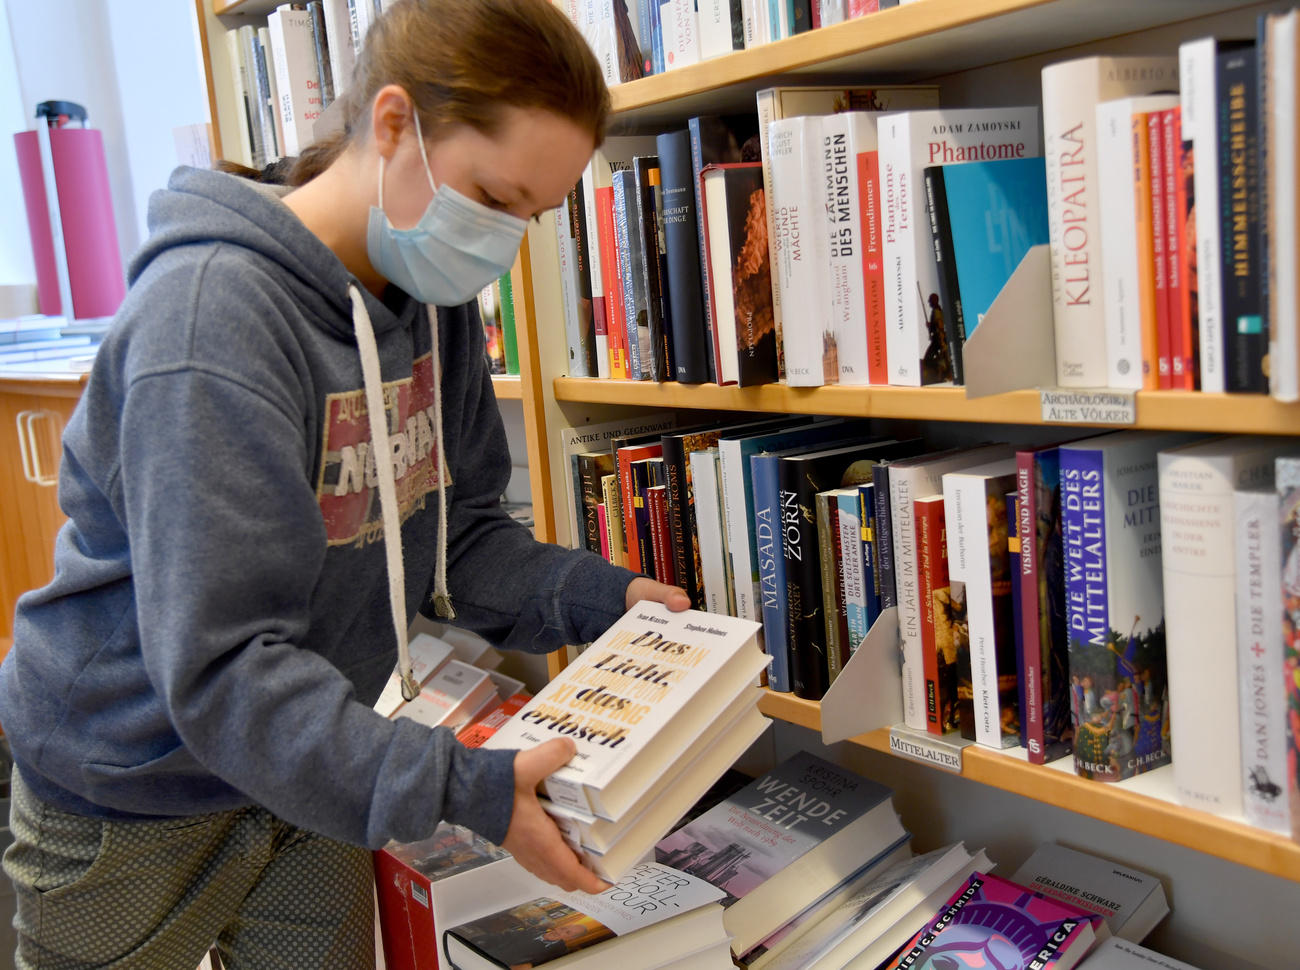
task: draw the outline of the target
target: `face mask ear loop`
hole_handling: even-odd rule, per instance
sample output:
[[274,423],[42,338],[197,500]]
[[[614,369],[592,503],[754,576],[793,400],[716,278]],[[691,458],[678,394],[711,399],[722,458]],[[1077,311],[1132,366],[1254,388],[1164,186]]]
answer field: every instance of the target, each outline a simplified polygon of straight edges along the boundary
[[413,108],[414,125],[417,137],[417,142],[425,170],[428,181],[432,190],[436,195],[438,188],[433,178],[427,155],[425,143],[422,135],[420,122],[418,112]]
[[[378,208],[384,212],[384,204],[383,200],[384,190],[384,174],[385,160],[381,153],[379,157],[378,180]],[[385,219],[387,217],[385,211]]]

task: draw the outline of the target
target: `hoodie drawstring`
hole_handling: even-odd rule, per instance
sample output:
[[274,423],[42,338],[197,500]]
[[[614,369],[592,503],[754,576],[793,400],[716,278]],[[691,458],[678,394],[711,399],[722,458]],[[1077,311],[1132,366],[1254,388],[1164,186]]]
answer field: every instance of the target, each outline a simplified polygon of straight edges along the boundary
[[[392,446],[389,434],[377,346],[373,326],[360,291],[355,284],[349,286],[353,321],[362,370],[364,391],[369,419],[371,451],[374,457],[380,500],[391,615],[398,647],[398,668],[403,698],[409,702],[419,694],[419,685],[415,678],[408,644],[404,565],[402,556],[401,519],[397,501]],[[447,477],[441,406],[441,373],[436,309],[426,306],[432,341],[432,356],[436,454],[438,462],[438,498],[439,502],[438,543],[434,599],[435,610],[440,618],[451,620],[455,616],[446,584],[447,511],[445,486]]]

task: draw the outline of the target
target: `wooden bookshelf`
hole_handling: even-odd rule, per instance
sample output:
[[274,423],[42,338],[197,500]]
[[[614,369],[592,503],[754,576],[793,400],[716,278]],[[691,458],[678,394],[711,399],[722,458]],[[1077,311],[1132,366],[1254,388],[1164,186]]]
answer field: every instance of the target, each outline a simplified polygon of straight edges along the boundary
[[[1043,424],[1038,391],[1028,390],[968,400],[960,387],[911,388],[891,386],[854,387],[834,385],[809,389],[772,384],[747,387],[567,378],[555,378],[555,399],[559,401],[727,411],[768,412],[1031,425]],[[1182,391],[1137,392],[1137,428],[1231,433],[1300,434],[1300,404],[1283,404],[1263,395],[1232,395]]]
[[[1300,882],[1300,843],[1248,825],[1180,805],[1173,800],[1172,769],[1167,767],[1117,784],[1096,783],[1075,775],[1070,757],[1042,766],[1028,763],[1022,749],[1005,752],[973,745],[964,749],[961,777],[1228,860],[1295,882]],[[787,694],[766,691],[759,704],[764,714],[820,733],[821,727],[820,704]],[[889,729],[883,728],[852,738],[850,743],[889,754]]]
[[234,14],[244,15],[265,16],[286,0],[213,0],[212,5],[213,13],[219,16]]
[[492,382],[495,394],[498,400],[523,400],[523,393],[521,377],[517,375],[492,375]]

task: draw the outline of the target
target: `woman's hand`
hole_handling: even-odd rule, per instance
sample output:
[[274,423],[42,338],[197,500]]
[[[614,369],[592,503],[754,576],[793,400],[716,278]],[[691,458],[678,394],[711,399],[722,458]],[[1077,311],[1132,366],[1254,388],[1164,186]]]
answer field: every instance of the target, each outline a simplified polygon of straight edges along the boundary
[[597,895],[611,886],[582,864],[576,854],[564,840],[554,822],[541,807],[537,795],[537,787],[543,780],[570,760],[576,751],[573,740],[560,738],[548,741],[531,749],[518,751],[514,763],[515,790],[511,820],[503,845],[523,868],[544,881],[567,891],[581,891]]
[[690,600],[685,591],[678,587],[658,582],[648,577],[640,576],[632,580],[627,587],[625,608],[630,609],[639,601],[646,600],[663,603],[670,611],[679,612],[690,608]]

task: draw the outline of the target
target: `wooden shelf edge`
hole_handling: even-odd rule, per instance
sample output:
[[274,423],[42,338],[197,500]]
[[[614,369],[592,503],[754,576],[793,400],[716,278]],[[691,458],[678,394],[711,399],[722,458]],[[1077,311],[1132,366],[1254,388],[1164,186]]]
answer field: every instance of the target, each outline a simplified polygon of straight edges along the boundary
[[[755,411],[1027,425],[1042,425],[1040,398],[1037,390],[1024,390],[969,400],[961,387],[840,386],[799,388],[777,383],[747,387],[608,380],[564,377],[555,379],[555,398],[562,401],[689,409]],[[1136,392],[1137,420],[1131,428],[1212,432],[1300,435],[1300,404],[1284,404],[1264,395],[1236,395],[1181,391]]]
[[[1278,834],[1135,792],[1122,786],[1094,782],[1060,770],[1028,763],[1009,755],[973,745],[965,749],[962,777],[1023,797],[1030,798],[1292,881],[1300,883],[1300,844]],[[766,691],[760,701],[760,709],[770,717],[820,732],[820,705],[791,695]],[[884,728],[850,739],[850,743],[889,754],[889,729]]]
[[523,400],[522,381],[520,375],[492,375],[492,382],[495,394],[498,400]]

